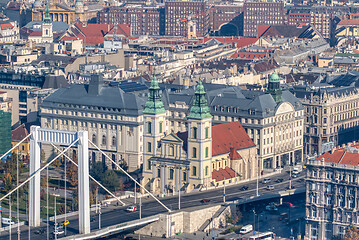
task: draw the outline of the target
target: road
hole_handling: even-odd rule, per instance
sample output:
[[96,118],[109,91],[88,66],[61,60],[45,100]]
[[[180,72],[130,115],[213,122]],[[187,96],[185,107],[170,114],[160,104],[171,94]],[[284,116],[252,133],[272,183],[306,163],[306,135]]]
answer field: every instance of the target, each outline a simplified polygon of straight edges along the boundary
[[[125,207],[109,206],[102,209],[101,220],[101,228],[129,221],[134,220],[139,218],[139,211],[133,212],[127,212]],[[200,200],[205,199],[209,199],[211,203],[223,203],[223,188],[218,188],[213,190],[186,194],[181,195],[181,209],[197,206],[200,204]],[[253,181],[226,187],[226,201],[231,201],[240,198],[247,198],[256,195],[257,180],[253,180]],[[264,184],[260,182],[259,185],[259,193],[260,195],[282,191],[288,188],[289,184],[289,174],[285,172],[271,177],[271,183]],[[158,203],[152,199],[144,198],[142,201],[142,217],[146,217],[160,213],[165,213],[166,209]],[[78,220],[76,215],[68,218],[70,222],[67,229],[67,235],[78,234]],[[170,197],[161,198],[161,201],[168,207],[173,210],[178,210],[178,196],[172,196]],[[292,180],[292,186],[295,188],[304,187],[304,182],[299,179],[304,179],[303,172],[299,177]],[[91,223],[91,229],[94,230],[99,228],[99,215],[92,211],[91,215],[95,218]],[[30,230],[30,238],[43,240],[46,237],[47,233],[39,234],[34,233],[37,229],[35,228]],[[28,227],[24,225],[21,229],[20,238],[23,239],[28,239]],[[0,233],[0,239],[9,239],[9,232]],[[12,230],[11,239],[18,239],[16,228]],[[54,228],[54,224],[52,221],[49,233],[51,239]],[[266,185],[273,185],[275,190],[266,190]],[[274,181],[279,178],[285,179],[280,184]],[[248,186],[248,190],[244,191],[240,190],[242,186]],[[46,231],[46,226],[44,223],[43,226]]]

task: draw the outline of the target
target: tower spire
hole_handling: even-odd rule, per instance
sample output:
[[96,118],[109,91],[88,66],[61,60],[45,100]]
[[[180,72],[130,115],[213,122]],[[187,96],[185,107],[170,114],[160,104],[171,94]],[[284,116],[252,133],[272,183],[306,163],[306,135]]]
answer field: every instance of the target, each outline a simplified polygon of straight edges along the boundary
[[52,21],[50,17],[49,10],[49,1],[47,1],[46,4],[45,15],[44,19],[44,23],[51,23]]
[[160,88],[158,84],[157,78],[154,75],[149,89],[149,96],[147,101],[145,105],[145,109],[144,109],[143,113],[152,114],[164,113],[165,111],[164,104],[163,104],[160,92]]
[[202,81],[199,81],[196,88],[195,94],[195,98],[192,105],[190,110],[190,114],[188,115],[188,119],[200,119],[211,118],[212,116],[209,109],[206,97],[206,93],[204,87],[202,83]]

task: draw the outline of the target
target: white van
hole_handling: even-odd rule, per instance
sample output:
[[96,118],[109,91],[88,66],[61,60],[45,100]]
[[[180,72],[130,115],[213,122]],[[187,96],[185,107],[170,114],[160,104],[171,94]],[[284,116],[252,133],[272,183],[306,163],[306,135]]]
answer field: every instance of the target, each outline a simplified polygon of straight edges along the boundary
[[10,225],[11,223],[11,225],[16,223],[8,218],[4,218],[3,216],[1,221],[3,225],[4,224]]
[[245,234],[250,232],[253,231],[253,226],[251,224],[243,226],[240,230],[240,234]]

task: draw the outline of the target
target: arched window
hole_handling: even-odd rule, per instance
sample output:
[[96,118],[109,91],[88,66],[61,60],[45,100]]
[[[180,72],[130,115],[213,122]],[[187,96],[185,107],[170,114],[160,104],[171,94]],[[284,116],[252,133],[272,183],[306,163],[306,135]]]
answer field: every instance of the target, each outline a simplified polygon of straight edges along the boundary
[[168,152],[169,156],[174,156],[174,146],[169,146],[169,154]]
[[116,146],[116,137],[114,135],[112,138],[112,146]]
[[198,128],[194,127],[192,129],[192,137],[193,139],[197,139],[197,129]]
[[197,157],[197,150],[194,146],[193,148],[192,157],[195,158]]
[[150,135],[152,131],[151,126],[152,128],[152,126],[151,122],[148,122],[147,127],[147,131]]
[[102,145],[106,145],[106,136],[104,134],[102,137]]
[[174,176],[174,170],[172,169],[170,169],[170,179],[173,180]]
[[92,136],[92,141],[95,145],[96,143],[96,135],[94,133]]

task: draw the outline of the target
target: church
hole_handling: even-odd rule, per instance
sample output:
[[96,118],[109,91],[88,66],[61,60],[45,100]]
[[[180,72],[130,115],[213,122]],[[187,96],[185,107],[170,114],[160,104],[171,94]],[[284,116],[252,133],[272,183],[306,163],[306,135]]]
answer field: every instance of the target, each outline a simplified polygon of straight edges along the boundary
[[41,24],[41,29],[37,31],[33,31],[28,37],[28,40],[37,43],[52,43],[54,39],[53,34],[53,24],[49,14],[49,5],[47,2],[45,12],[45,16]]
[[201,190],[246,179],[258,177],[258,163],[256,146],[238,121],[220,124],[212,126],[212,116],[209,110],[205,89],[201,81],[196,87],[194,100],[191,104],[189,113],[187,117],[188,131],[175,133],[168,132],[168,115],[161,97],[160,88],[154,76],[149,89],[149,96],[143,112],[144,121],[143,148],[144,155],[143,162],[143,175],[142,184],[152,193],[161,195],[176,194],[180,191],[189,192],[196,189]]

